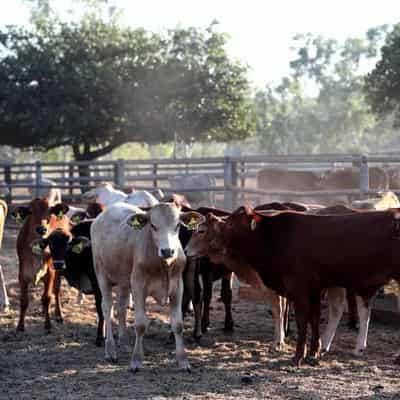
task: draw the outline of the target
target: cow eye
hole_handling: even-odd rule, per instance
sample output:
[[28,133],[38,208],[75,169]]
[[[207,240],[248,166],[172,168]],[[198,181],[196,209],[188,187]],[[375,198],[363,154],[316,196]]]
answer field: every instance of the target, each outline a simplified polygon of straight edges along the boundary
[[151,224],[152,229],[155,231],[157,231],[158,230],[156,226],[153,224]]

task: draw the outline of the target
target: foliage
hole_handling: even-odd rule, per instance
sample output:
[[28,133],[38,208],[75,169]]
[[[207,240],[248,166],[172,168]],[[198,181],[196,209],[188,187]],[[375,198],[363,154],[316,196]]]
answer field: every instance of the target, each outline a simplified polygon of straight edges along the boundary
[[257,118],[257,131],[265,148],[274,153],[300,152],[304,153],[315,152],[334,152],[367,151],[376,140],[376,131],[379,127],[381,141],[393,134],[387,121],[376,121],[375,117],[371,114],[364,95],[362,69],[368,61],[376,57],[380,44],[389,29],[386,25],[368,30],[364,38],[349,38],[342,43],[333,39],[311,34],[297,35],[294,40],[297,57],[290,64],[292,71],[291,77],[285,77],[277,88],[267,87],[265,91],[259,91],[255,97],[255,103]]
[[89,14],[77,23],[64,23],[52,17],[51,1],[30,0],[39,6],[34,20],[36,28],[29,30],[10,26],[0,33],[0,43],[3,47],[0,56],[0,143],[21,148],[33,147],[37,150],[46,150],[67,145],[72,147],[75,160],[89,160],[105,155],[125,142],[167,143],[175,140],[190,142],[194,140],[226,140],[246,137],[252,133],[254,125],[249,101],[245,67],[229,59],[225,49],[227,37],[214,31],[214,24],[204,31],[193,28],[176,28],[163,37],[140,29],[122,28],[112,21],[107,24],[93,14]]
[[381,50],[381,57],[372,71],[365,77],[365,90],[367,94],[367,99],[373,110],[377,113],[380,118],[392,113],[394,114],[394,125],[400,128],[400,23],[394,27],[392,32],[387,37],[385,43]]

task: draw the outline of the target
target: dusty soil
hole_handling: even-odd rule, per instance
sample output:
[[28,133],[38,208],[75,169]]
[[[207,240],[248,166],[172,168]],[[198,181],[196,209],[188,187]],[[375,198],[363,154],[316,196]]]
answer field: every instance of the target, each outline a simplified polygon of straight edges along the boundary
[[[15,329],[18,312],[18,289],[10,288],[12,310],[8,315],[0,314],[0,399],[173,399],[350,399],[400,399],[399,367],[393,364],[394,354],[398,350],[400,342],[396,329],[372,322],[368,351],[364,359],[355,359],[351,353],[355,340],[355,333],[348,330],[343,323],[340,327],[331,353],[323,357],[319,366],[305,366],[297,370],[289,362],[294,353],[295,331],[290,337],[283,353],[275,353],[272,348],[273,327],[268,305],[242,301],[235,298],[234,304],[235,332],[229,335],[223,333],[223,306],[215,300],[213,306],[211,327],[199,345],[192,342],[190,335],[192,320],[190,316],[185,323],[187,351],[192,367],[192,374],[178,372],[174,360],[174,345],[169,343],[168,310],[149,301],[148,311],[151,322],[145,340],[145,368],[135,375],[128,371],[131,352],[124,348],[120,348],[118,364],[111,364],[103,360],[103,349],[94,346],[96,319],[92,296],[87,296],[84,305],[76,305],[76,291],[63,285],[63,296],[65,322],[61,325],[54,322],[52,334],[44,334],[40,303],[42,287],[40,283],[32,292],[33,298],[28,311],[25,334],[16,336]],[[15,230],[7,229],[4,246],[0,258],[7,280],[15,282],[17,275],[17,265],[15,251]],[[133,328],[134,312],[130,311],[128,328],[133,342]]]

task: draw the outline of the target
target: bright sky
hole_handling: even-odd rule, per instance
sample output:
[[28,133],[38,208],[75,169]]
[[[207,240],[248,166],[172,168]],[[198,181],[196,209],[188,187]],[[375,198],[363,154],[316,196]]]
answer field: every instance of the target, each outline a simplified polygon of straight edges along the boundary
[[[125,0],[108,1],[126,9],[124,23],[137,27],[141,26],[150,30],[159,31],[179,25],[186,26],[207,27],[214,18],[220,22],[220,30],[230,34],[229,50],[232,55],[246,63],[252,68],[250,78],[259,86],[272,81],[276,82],[288,72],[288,63],[291,58],[290,48],[294,34],[312,32],[340,39],[353,36],[362,36],[370,27],[400,22],[400,0],[338,0],[334,1],[314,0],[250,0],[246,1],[220,0],[149,0],[143,1]],[[0,15],[0,25],[12,23],[25,24],[29,17],[29,13],[22,5],[20,0],[0,0],[3,5]],[[61,6],[69,0],[56,0]]]

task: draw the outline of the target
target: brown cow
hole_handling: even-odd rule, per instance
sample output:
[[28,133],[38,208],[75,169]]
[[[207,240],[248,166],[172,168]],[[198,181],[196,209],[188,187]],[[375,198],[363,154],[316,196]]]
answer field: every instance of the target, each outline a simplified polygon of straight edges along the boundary
[[307,323],[311,323],[312,331],[310,357],[319,357],[320,345],[319,325],[320,317],[320,294],[322,289],[333,287],[342,287],[353,290],[369,307],[371,299],[378,289],[390,280],[400,278],[400,269],[398,263],[400,255],[400,210],[358,213],[340,216],[318,216],[289,211],[278,212],[273,216],[260,215],[249,206],[237,208],[225,221],[212,215],[208,215],[206,220],[193,235],[187,247],[187,255],[208,254],[211,260],[221,262],[236,273],[238,277],[254,285],[266,285],[294,302],[298,332],[295,362],[300,365],[305,356],[306,344]]
[[[60,274],[53,269],[52,260],[48,252],[44,253],[43,257],[39,258],[32,253],[31,242],[41,237],[37,231],[39,225],[41,233],[48,232],[56,228],[65,224],[65,219],[59,216],[59,209],[55,210],[50,209],[47,198],[33,200],[25,211],[27,215],[18,234],[17,241],[17,251],[19,262],[20,305],[20,315],[17,330],[21,332],[25,330],[24,321],[29,302],[28,290],[31,283],[37,284],[40,280],[44,280],[44,291],[42,297],[43,310],[45,318],[45,330],[50,333],[51,325],[49,315],[49,306],[52,294],[55,294],[56,306],[56,319],[59,323],[63,321],[59,292],[60,288]],[[52,211],[56,212],[58,216],[52,214]]]

